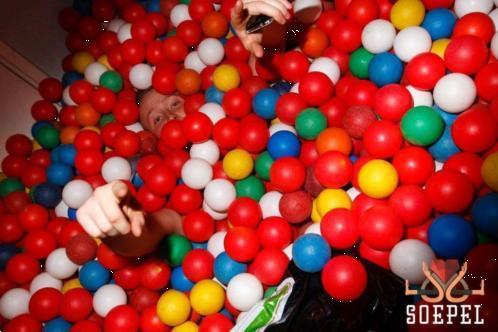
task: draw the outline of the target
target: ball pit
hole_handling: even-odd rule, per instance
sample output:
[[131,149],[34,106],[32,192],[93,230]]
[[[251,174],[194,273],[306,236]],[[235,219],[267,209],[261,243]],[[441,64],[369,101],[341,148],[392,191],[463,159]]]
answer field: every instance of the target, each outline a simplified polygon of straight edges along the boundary
[[[236,1],[193,0],[189,1],[152,0],[142,1],[75,0],[72,7],[61,11],[58,22],[68,34],[66,45],[70,54],[62,61],[63,77],[43,79],[38,86],[40,99],[31,106],[31,136],[16,134],[7,139],[0,177],[0,329],[8,331],[117,331],[230,331],[249,311],[297,268],[305,273],[320,273],[323,292],[335,301],[355,301],[371,288],[366,260],[415,285],[425,281],[421,263],[439,259],[469,259],[469,267],[487,274],[486,288],[496,278],[492,242],[498,241],[498,155],[497,70],[498,45],[496,0],[471,1],[463,0],[335,1],[335,8],[321,8],[292,49],[273,51],[267,46],[264,57],[253,61],[230,23],[230,11]],[[79,208],[102,193],[96,188],[120,180],[129,187],[121,204],[132,202],[158,221],[165,208],[180,215],[182,235],[169,233],[150,256],[137,259],[120,255],[107,236],[101,240],[86,234]],[[152,103],[154,116],[145,120],[142,111]],[[160,99],[150,100],[149,89],[157,91]],[[297,11],[296,19],[309,19]]]

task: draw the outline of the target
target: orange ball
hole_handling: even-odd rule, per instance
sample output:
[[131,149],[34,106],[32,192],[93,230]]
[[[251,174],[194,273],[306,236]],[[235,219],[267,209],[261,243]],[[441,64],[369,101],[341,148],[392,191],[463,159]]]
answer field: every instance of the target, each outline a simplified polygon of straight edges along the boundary
[[75,136],[79,133],[79,128],[74,126],[65,126],[60,132],[60,140],[62,144],[72,144],[74,141]]
[[206,16],[202,19],[201,26],[203,32],[207,37],[218,38],[224,37],[228,31],[228,22],[224,15],[218,12],[214,11],[204,15]]
[[199,74],[195,71],[191,69],[183,69],[178,72],[176,79],[176,88],[180,94],[187,95],[191,95],[196,93],[200,90],[201,86],[201,78]]
[[314,58],[320,57],[329,44],[329,40],[325,32],[320,29],[316,27],[311,27],[307,32],[302,38],[300,45],[303,52],[305,54],[309,57]]
[[76,110],[76,119],[78,123],[82,126],[92,126],[97,125],[100,119],[100,113],[95,110],[91,105],[90,103],[83,103],[78,106]]
[[321,132],[317,138],[316,143],[316,147],[319,153],[322,154],[328,151],[338,151],[343,153],[348,156],[352,150],[352,141],[349,135],[344,129],[335,127],[330,127]]

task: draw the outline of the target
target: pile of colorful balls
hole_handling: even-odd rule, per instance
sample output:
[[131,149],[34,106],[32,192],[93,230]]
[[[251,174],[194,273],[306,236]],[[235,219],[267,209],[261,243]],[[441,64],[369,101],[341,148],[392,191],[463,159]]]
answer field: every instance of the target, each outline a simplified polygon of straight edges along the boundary
[[[300,47],[284,52],[266,50],[265,57],[257,60],[254,71],[249,65],[250,54],[229,27],[233,0],[74,0],[73,6],[60,12],[59,23],[67,33],[66,45],[70,53],[62,62],[64,77],[44,79],[39,86],[41,99],[32,105],[32,137],[18,134],[7,139],[0,186],[0,325],[3,331],[177,331],[228,331],[260,300],[271,295],[287,275],[290,261],[304,272],[321,274],[324,291],[337,301],[354,301],[363,295],[369,279],[362,260],[369,260],[415,285],[425,280],[421,264],[435,258],[469,260],[468,272],[487,279],[486,292],[496,299],[498,292],[498,75],[498,0],[342,0],[324,2],[321,15],[297,42]],[[169,207],[183,216],[183,235],[173,234],[164,239],[156,254],[136,259],[121,257],[105,244],[88,236],[76,220],[76,210],[91,196],[94,189],[114,180],[127,181],[146,213]],[[140,125],[136,93],[151,88],[163,94],[178,94],[185,99],[185,118],[168,121],[157,139]],[[487,320],[497,319],[496,304],[489,304]]]

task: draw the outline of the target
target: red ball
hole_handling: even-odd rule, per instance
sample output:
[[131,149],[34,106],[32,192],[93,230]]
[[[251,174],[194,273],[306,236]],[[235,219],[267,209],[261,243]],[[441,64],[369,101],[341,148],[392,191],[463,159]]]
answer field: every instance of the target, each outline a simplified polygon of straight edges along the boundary
[[405,147],[398,152],[394,157],[392,163],[398,173],[399,181],[403,184],[407,184],[424,185],[429,178],[434,172],[435,169],[434,162],[431,155],[425,149],[418,147]]
[[80,80],[76,81],[69,86],[69,94],[72,100],[77,104],[81,104],[86,102],[90,100],[92,94],[93,88],[93,87],[88,81],[81,79],[83,80]]
[[403,225],[399,217],[392,208],[385,206],[375,206],[366,211],[362,216],[359,223],[360,235],[363,241],[369,246],[377,250],[389,250],[401,240],[403,235]]
[[428,243],[428,230],[430,226],[432,223],[432,219],[430,219],[430,220],[423,224],[418,226],[408,227],[406,227],[405,238],[410,239],[415,239]]
[[214,258],[212,254],[208,251],[204,249],[193,249],[186,254],[183,260],[182,266],[184,273],[187,278],[193,282],[197,282],[204,279],[211,279],[214,274],[213,270],[214,262]]
[[344,98],[348,106],[357,105],[365,105],[369,106],[373,108],[375,101],[375,97],[378,89],[374,83],[370,81],[366,80],[355,80],[347,91]]
[[347,8],[347,18],[352,20],[359,24],[362,27],[369,23],[371,21],[377,18],[379,14],[379,10],[378,5],[376,0],[352,0]]
[[[13,213],[17,213],[19,212],[32,202],[31,199],[27,193],[22,191],[16,191],[10,193],[4,198],[3,203],[9,212]],[[46,179],[45,176],[40,176],[39,180],[40,179]],[[44,171],[43,168],[41,171],[45,172]],[[37,172],[40,171],[38,168]]]
[[29,232],[23,240],[25,252],[34,258],[39,259],[45,259],[51,252],[57,248],[57,240],[55,236],[50,232],[44,229]]
[[147,187],[143,186],[137,191],[137,199],[142,206],[143,210],[146,212],[154,212],[159,210],[165,205],[166,201],[165,197],[156,195],[151,192]]
[[222,102],[222,106],[226,114],[231,117],[236,118],[241,118],[245,116],[251,112],[252,104],[252,99],[250,94],[245,90],[241,88],[235,88],[228,91],[224,94]]
[[306,74],[300,79],[299,84],[299,93],[308,104],[310,106],[320,106],[326,103],[332,96],[334,86],[332,82],[328,76],[323,73],[319,72],[311,72]]
[[86,320],[80,321],[75,324],[71,327],[71,332],[101,332],[101,326],[98,322],[88,319]]
[[[463,35],[461,36],[454,36],[451,40],[446,49],[444,54],[444,58],[447,67],[450,71],[462,73],[469,75],[475,74],[488,60],[488,49],[486,44],[483,40],[476,36],[470,35]],[[445,75],[443,68],[441,76]],[[433,57],[438,57],[437,55],[433,54]]]
[[182,130],[185,136],[190,142],[195,143],[201,143],[209,139],[211,135],[213,128],[213,124],[209,117],[203,113],[199,112],[195,112],[187,115],[182,121]]
[[137,64],[143,62],[146,56],[145,47],[141,42],[135,39],[128,39],[121,44],[121,53],[123,60],[127,63],[131,65]]
[[156,33],[155,29],[152,23],[145,19],[143,19],[133,23],[131,26],[131,34],[132,38],[136,39],[142,42],[143,43],[148,43],[152,41],[155,37]]
[[111,249],[105,244],[101,243],[98,248],[97,253],[97,258],[100,263],[107,269],[112,270],[118,270],[122,268],[128,264],[128,259],[118,254]]
[[478,96],[483,99],[487,101],[491,101],[498,96],[498,62],[492,62],[482,67],[478,72],[475,78],[475,80]]
[[167,332],[172,331],[167,325],[163,324],[157,315],[155,306],[150,306],[144,310],[141,316],[140,321],[140,327],[141,331],[146,332]]
[[140,321],[138,313],[131,306],[127,305],[119,305],[110,310],[106,316],[104,322],[104,327],[105,331],[113,332],[116,331],[130,331],[130,332],[139,330]]
[[352,52],[361,46],[361,39],[362,29],[360,25],[355,21],[350,19],[346,19],[338,23],[332,31],[331,37],[331,42],[338,51],[346,53],[350,53]]
[[86,176],[90,176],[100,174],[101,168],[104,161],[104,157],[102,153],[98,150],[94,149],[84,149],[77,152],[75,159],[75,167],[79,173]]
[[266,149],[267,143],[269,139],[269,134],[268,127],[266,121],[260,118],[254,114],[250,114],[243,118],[240,123],[239,142],[241,148],[251,153],[257,153],[261,152]]
[[62,295],[60,310],[60,316],[66,320],[70,322],[75,322],[80,321],[88,317],[92,312],[92,296],[86,289],[82,288],[74,288],[69,290]]
[[60,291],[54,288],[49,287],[40,289],[34,293],[32,295],[29,302],[29,311],[31,315],[38,320],[44,322],[51,320],[57,317],[59,313],[59,309],[62,299],[62,295]]
[[453,30],[453,38],[459,36],[469,35],[476,36],[483,40],[487,44],[490,42],[495,32],[494,24],[490,16],[484,13],[478,12],[472,12],[465,15],[458,20],[457,21]]
[[418,226],[428,221],[432,213],[432,206],[425,192],[421,187],[414,185],[405,185],[397,188],[392,194],[389,199],[390,205],[399,217],[405,226]]
[[391,269],[390,268],[389,261],[390,251],[384,251],[373,249],[363,242],[361,242],[359,248],[359,253],[361,257],[384,268],[387,270]]
[[152,85],[154,89],[158,92],[162,94],[172,94],[176,89],[176,69],[170,66],[158,66],[154,72],[152,76]]
[[149,42],[146,47],[146,61],[153,65],[158,65],[164,62],[165,62],[166,58],[163,52],[162,47],[163,43],[159,40],[156,40]]
[[144,183],[147,187],[153,194],[161,196],[165,196],[169,194],[174,188],[176,184],[176,178],[170,168],[165,165],[160,164],[152,167],[147,172],[144,177]]
[[446,64],[449,68],[451,66],[446,59],[448,53],[448,49],[453,42],[453,39],[446,50],[445,57],[446,63],[441,57],[434,53],[428,52],[419,54],[409,61],[405,68],[405,77],[408,82],[417,89],[426,90],[432,90],[440,78],[444,76],[446,72]]
[[49,217],[49,213],[45,208],[40,205],[36,204],[30,204],[25,207],[19,212],[17,216],[20,224],[26,231],[31,231],[38,230],[44,228],[48,221]]
[[163,45],[163,53],[168,61],[179,63],[184,60],[188,53],[188,47],[186,43],[178,36],[170,36],[164,40]]
[[357,243],[359,239],[359,219],[356,213],[346,209],[341,208],[337,209],[334,209],[326,213],[323,217],[320,223],[320,230],[322,235],[332,248],[337,249],[346,249],[351,247]]
[[93,91],[90,102],[93,108],[100,113],[105,114],[111,112],[116,103],[116,96],[112,90],[103,87],[99,87]]
[[403,142],[403,137],[399,125],[389,121],[381,120],[372,123],[365,131],[363,137],[363,141],[364,147],[369,155],[375,158],[382,158],[384,159],[392,157],[401,149]]
[[144,262],[142,266],[140,267],[141,285],[148,289],[153,290],[158,290],[167,286],[171,275],[170,267],[164,262],[158,259],[152,258]]
[[300,223],[306,220],[310,217],[312,209],[312,200],[311,196],[307,193],[303,191],[294,191],[296,192],[287,193],[283,194],[283,195],[279,202],[279,210],[282,216],[287,222],[292,223]]
[[116,136],[113,143],[114,151],[117,154],[122,157],[129,158],[135,156],[139,152],[140,148],[140,139],[136,133],[130,130],[126,129],[119,132]]
[[97,253],[97,249],[98,247],[96,241],[87,234],[85,233],[79,233],[69,239],[66,245],[66,253],[69,259],[76,264],[81,265],[95,258]]
[[372,198],[362,193],[360,193],[353,201],[351,210],[360,218],[361,218],[364,213],[371,208],[375,206],[387,206],[388,204],[388,200],[386,199],[378,199]]
[[395,84],[389,84],[379,89],[375,95],[374,106],[375,111],[382,119],[397,122],[401,120],[403,116],[409,109],[413,107],[413,100],[411,94],[403,85]]
[[314,174],[319,183],[323,186],[329,188],[341,188],[351,181],[353,174],[353,165],[350,159],[344,154],[338,151],[327,151],[319,156],[314,166]]
[[227,59],[231,61],[240,61],[245,62],[249,59],[250,55],[249,51],[245,48],[240,39],[236,37],[231,37],[233,38],[229,38],[225,44],[225,54]]
[[203,210],[198,210],[188,214],[183,220],[183,231],[185,235],[189,240],[193,242],[202,243],[208,241],[211,236],[215,231],[215,222],[209,214]]
[[41,100],[34,103],[31,108],[31,114],[34,120],[39,121],[53,121],[57,119],[57,110],[54,105],[50,102],[43,100]]
[[113,272],[113,278],[117,285],[121,286],[124,290],[132,290],[140,286],[141,282],[141,270],[139,265],[135,264],[130,264],[118,270]]
[[289,82],[294,83],[300,80],[308,71],[310,65],[307,57],[302,52],[293,50],[285,53],[281,59],[279,68],[280,74],[284,80]]
[[181,170],[183,165],[189,158],[189,156],[187,152],[183,150],[177,149],[176,149],[168,151],[169,152],[165,154],[164,164],[169,167],[177,178],[181,177]]
[[243,88],[247,91],[254,97],[259,90],[263,89],[268,87],[268,86],[267,82],[260,77],[258,76],[252,76],[242,82],[242,88]]
[[230,150],[236,147],[239,143],[239,139],[240,123],[236,120],[232,118],[223,118],[217,122],[214,126],[213,131],[213,139],[218,146],[222,149]]
[[282,192],[292,192],[297,190],[303,186],[305,178],[305,169],[302,163],[297,158],[289,157],[284,157],[276,160],[272,165],[270,169],[270,181],[273,186],[278,190]]
[[201,28],[199,24],[192,20],[186,20],[179,24],[176,30],[176,35],[182,39],[189,47],[193,47],[197,46],[200,42],[202,38],[202,32]]
[[437,8],[450,8],[453,4],[455,0],[422,0],[422,1],[424,5],[427,10],[431,10]]
[[[175,120],[168,121],[163,127],[161,131],[160,139],[160,143],[164,144],[168,147],[174,149],[180,149],[185,147],[189,143],[183,129],[182,121],[174,119]],[[205,119],[200,120],[205,122]],[[191,113],[196,114],[197,113]]]
[[227,233],[224,239],[224,244],[225,250],[230,257],[235,260],[239,262],[248,262],[254,259],[258,252],[259,252],[260,246],[259,240],[256,231],[250,228],[238,226],[228,229]]
[[143,287],[138,287],[132,291],[129,296],[129,305],[139,313],[141,313],[147,308],[151,306],[155,306],[161,296],[156,292]]
[[481,174],[481,168],[483,161],[481,157],[476,154],[464,152],[460,152],[451,156],[443,165],[443,169],[452,169],[460,172],[465,175],[470,179],[474,186],[477,191],[484,185],[483,180]]
[[89,149],[101,150],[103,144],[103,140],[99,134],[92,130],[82,130],[76,135],[73,143],[75,148],[78,150]]
[[231,203],[228,210],[228,214],[227,218],[231,225],[236,226],[241,226],[253,228],[256,228],[262,217],[262,213],[261,208],[258,202],[251,198],[247,197],[239,197]]
[[234,325],[232,321],[228,317],[221,313],[214,313],[216,314],[209,315],[203,318],[199,326],[199,332],[230,332]]
[[5,326],[5,332],[42,332],[42,324],[37,320],[30,314],[22,314],[9,321]]
[[282,95],[277,101],[275,108],[276,114],[280,121],[290,125],[294,125],[295,120],[301,111],[306,108],[307,104],[305,100],[297,93],[290,92]]
[[473,153],[483,152],[490,148],[496,143],[498,136],[498,125],[496,120],[491,113],[484,107],[475,106],[459,115],[451,127],[451,131],[452,137],[456,145],[465,152],[475,152]]
[[189,14],[191,18],[199,22],[209,13],[214,11],[214,9],[212,1],[208,0],[192,0],[188,8]]
[[324,11],[323,11],[318,20],[316,23],[317,27],[321,29],[323,31],[330,37],[335,26],[342,20],[342,18],[340,14],[334,10],[329,9]]
[[263,249],[258,253],[249,267],[248,271],[255,276],[265,285],[269,286],[278,285],[282,280],[287,270],[289,259],[285,253],[281,250],[275,249]]
[[319,155],[318,151],[316,147],[315,141],[304,141],[301,145],[301,149],[299,158],[303,165],[307,168],[311,167],[316,161],[319,157]]
[[343,119],[345,114],[347,110],[347,106],[343,99],[336,97],[332,97],[330,100],[320,107],[321,112],[325,115],[327,119],[328,127],[342,127],[343,123]]
[[44,79],[39,83],[38,88],[40,94],[42,98],[48,101],[53,102],[57,102],[61,100],[62,96],[63,87],[60,81],[54,78],[49,77]]
[[31,140],[26,136],[22,134],[16,134],[9,137],[5,144],[5,148],[8,154],[18,156],[27,157],[31,154],[33,146]]
[[137,105],[134,101],[123,99],[119,99],[113,109],[113,113],[117,121],[125,126],[133,124],[138,121],[139,117],[139,109]]
[[442,213],[455,213],[463,211],[471,204],[474,196],[474,187],[468,177],[458,171],[450,169],[444,169],[433,174],[426,183],[426,192],[435,210]]
[[362,105],[364,106],[353,106],[348,108],[344,115],[342,119],[342,124],[344,128],[352,138],[361,139],[365,131],[371,124],[377,120],[376,115],[370,107]]
[[181,184],[176,187],[173,191],[170,196],[170,203],[173,209],[179,213],[184,215],[196,210],[200,208],[202,203],[202,194],[197,190],[192,189],[185,185]]
[[359,260],[347,255],[338,255],[331,259],[324,267],[321,274],[321,278],[324,289],[333,298],[340,301],[351,301],[356,299],[362,295],[366,288],[367,284],[367,273],[363,265]]
[[260,243],[263,248],[267,248],[284,249],[287,245],[291,243],[293,235],[291,226],[281,217],[270,217],[263,220],[259,225],[257,229],[257,233],[258,237]]
[[9,155],[3,159],[1,165],[2,170],[6,177],[15,177],[17,178],[22,176],[26,171],[29,166],[29,162],[25,157],[12,155]]

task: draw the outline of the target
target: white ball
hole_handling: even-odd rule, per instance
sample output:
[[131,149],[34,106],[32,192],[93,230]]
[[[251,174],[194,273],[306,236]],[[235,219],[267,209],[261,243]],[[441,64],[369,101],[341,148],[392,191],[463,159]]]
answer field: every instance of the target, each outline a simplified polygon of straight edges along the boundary
[[78,265],[74,264],[67,256],[65,248],[58,248],[51,252],[48,256],[45,262],[45,271],[53,277],[59,279],[66,279],[72,276],[78,269]]
[[223,109],[219,104],[210,102],[205,104],[199,108],[199,112],[203,113],[208,116],[213,124],[214,125],[220,120],[226,117],[226,115]]
[[210,238],[207,243],[207,249],[215,258],[221,253],[225,251],[224,244],[224,240],[227,233],[226,231],[221,231],[214,233]]
[[420,240],[412,239],[405,239],[396,244],[391,251],[389,257],[389,264],[392,272],[402,278],[407,280],[412,284],[421,284],[426,278],[422,270],[422,262],[426,262],[428,266],[435,257],[434,253],[430,246]]
[[181,177],[184,184],[193,189],[202,189],[206,187],[208,183],[212,180],[213,174],[212,166],[205,160],[197,158],[187,160],[182,167],[181,173]]
[[493,56],[498,57],[498,31],[493,37],[491,41],[491,44],[490,49]]
[[117,157],[112,157],[106,160],[103,164],[101,172],[103,177],[106,182],[111,182],[115,180],[130,180],[132,173],[131,166],[129,162],[124,158],[115,156]]
[[347,190],[347,193],[349,197],[350,197],[352,201],[359,195],[360,195],[361,192],[354,187],[351,187],[351,188]]
[[192,144],[190,151],[190,158],[197,158],[202,159],[208,162],[209,164],[213,165],[219,160],[220,152],[218,145],[212,140],[209,140],[202,143]]
[[491,18],[493,22],[495,27],[495,31],[498,30],[498,8],[495,8],[494,10],[489,13],[489,17]]
[[129,23],[125,23],[119,27],[119,29],[117,32],[117,36],[119,43],[123,44],[122,43],[129,39],[132,39],[131,30],[131,26],[133,26]]
[[321,235],[320,224],[321,223],[313,223],[307,227],[304,233],[306,234],[310,234],[311,233]]
[[429,33],[424,28],[417,26],[412,26],[404,29],[400,31],[394,40],[393,48],[395,53],[401,60],[405,62],[409,62],[412,58],[419,54],[430,51],[432,44],[432,40]]
[[117,306],[127,304],[127,297],[125,291],[119,286],[115,284],[106,284],[98,289],[95,293],[93,297],[93,307],[95,311],[99,316],[104,317],[107,315],[110,310]]
[[418,89],[410,85],[406,86],[407,89],[410,93],[411,94],[414,105],[415,106],[427,106],[432,107],[433,103],[433,97],[431,92]]
[[294,15],[297,20],[306,24],[310,24],[316,21],[320,16],[322,12],[322,2],[319,0],[296,0],[293,4],[293,9]]
[[205,38],[199,45],[197,49],[200,58],[203,63],[207,65],[216,65],[220,63],[223,59],[224,55],[224,48],[222,44],[218,39],[212,38]]
[[125,21],[119,18],[113,18],[108,24],[106,28],[106,30],[111,31],[116,33],[118,32],[120,27],[126,23]]
[[77,179],[69,182],[65,185],[62,194],[62,198],[65,204],[70,208],[77,209],[83,205],[93,193],[93,189],[91,185],[87,182],[83,180]]
[[293,126],[283,123],[275,123],[269,128],[269,132],[270,136],[280,131],[287,131],[297,134],[295,129]]
[[6,319],[10,320],[18,316],[29,312],[29,306],[30,294],[27,290],[20,288],[14,288],[4,293],[0,299],[0,315]]
[[366,50],[372,53],[376,54],[389,51],[393,46],[394,41],[396,37],[396,30],[393,25],[389,21],[382,19],[377,19],[368,23],[363,29],[361,38],[363,46]]
[[203,69],[207,67],[201,60],[197,51],[191,51],[186,57],[184,63],[184,67],[187,69],[191,69],[199,73],[201,73]]
[[144,129],[140,122],[135,122],[135,123],[125,126],[126,129],[132,131],[136,133],[140,133],[139,132],[144,130]]
[[215,220],[222,220],[227,218],[227,213],[225,212],[219,212],[214,210],[207,204],[205,200],[204,200],[202,204],[202,209],[208,214]]
[[451,73],[444,76],[437,82],[433,92],[435,103],[443,110],[450,113],[459,113],[465,110],[472,105],[476,97],[476,87],[474,81],[467,75],[460,73]]
[[299,82],[298,82],[294,84],[289,91],[290,92],[297,93],[298,95],[299,91]]
[[240,311],[247,311],[252,308],[255,304],[263,298],[263,287],[260,281],[253,275],[249,273],[240,273],[232,278],[228,284],[226,292],[228,300],[233,307]]
[[337,63],[333,59],[326,57],[319,57],[314,60],[311,64],[309,68],[309,72],[321,72],[328,76],[331,81],[336,85],[340,77],[340,69]]
[[289,259],[290,260],[292,260],[293,256],[292,255],[293,244],[292,243],[290,244],[285,248],[284,249],[283,251]]
[[94,62],[89,65],[85,68],[84,76],[87,81],[93,85],[98,86],[101,75],[109,69],[106,66],[99,62]]
[[69,208],[66,203],[62,200],[61,200],[54,210],[56,216],[58,217],[62,217],[67,218],[68,216],[68,210]]
[[280,192],[276,191],[270,191],[266,193],[260,198],[259,204],[261,208],[262,212],[263,219],[268,217],[275,216],[281,217],[279,206],[280,199],[282,198],[282,194]]
[[493,6],[493,0],[456,0],[454,6],[454,10],[458,17],[461,17],[469,13],[475,12],[479,12],[487,14],[492,10]]
[[30,284],[30,293],[32,294],[39,290],[43,288],[53,288],[58,290],[62,290],[63,283],[62,281],[53,277],[48,273],[47,272],[43,272],[34,277]]
[[68,106],[75,106],[77,105],[71,97],[69,93],[69,86],[65,87],[67,88],[64,88],[62,96],[63,103]]
[[236,193],[235,186],[229,181],[225,179],[214,179],[207,185],[204,191],[204,199],[207,205],[214,210],[218,212],[223,212],[227,211],[230,205],[236,198]]
[[187,20],[191,20],[188,9],[188,6],[184,4],[179,4],[175,6],[171,9],[170,16],[170,20],[174,27],[176,27],[182,22]]
[[135,65],[130,69],[129,76],[130,83],[137,89],[141,90],[145,90],[151,87],[152,81],[153,70],[151,66],[143,63],[140,63]]

